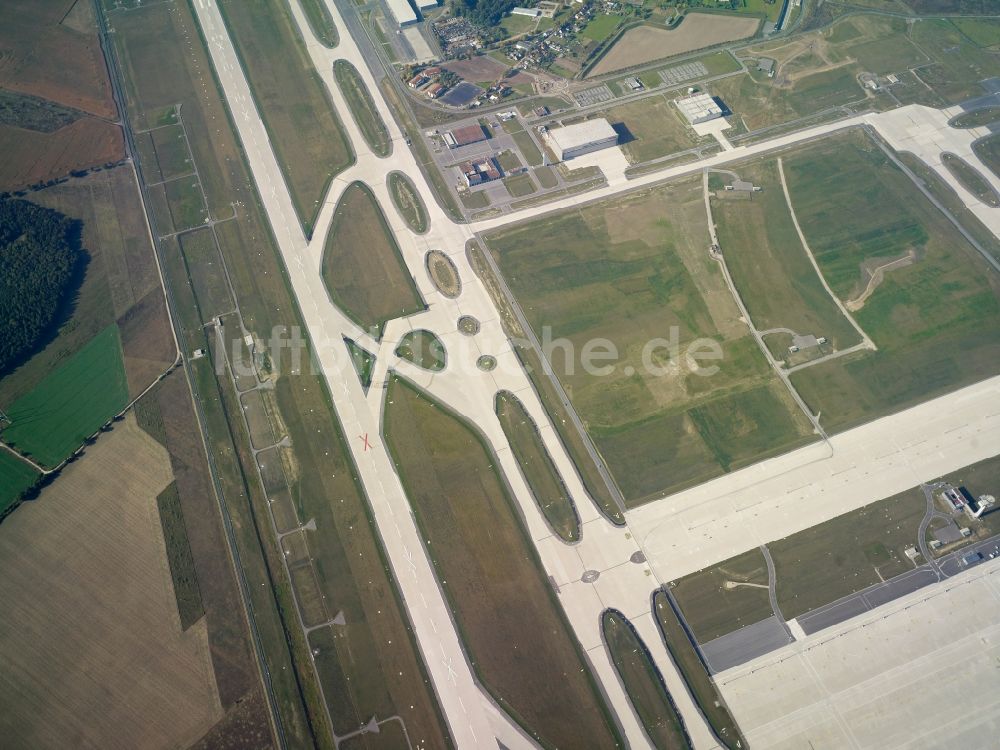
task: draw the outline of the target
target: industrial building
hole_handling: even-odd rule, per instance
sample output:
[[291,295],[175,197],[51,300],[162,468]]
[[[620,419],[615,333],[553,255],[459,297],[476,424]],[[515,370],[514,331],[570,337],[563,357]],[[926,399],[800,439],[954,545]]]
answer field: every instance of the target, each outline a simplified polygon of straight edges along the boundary
[[386,0],[387,5],[398,26],[403,27],[417,23],[418,19],[415,11],[407,0]]
[[549,142],[559,159],[565,161],[586,154],[617,145],[618,141],[618,134],[606,119],[599,118],[572,125],[550,130],[546,134]]
[[468,126],[460,127],[444,133],[443,138],[447,146],[451,149],[487,140],[487,135],[481,125],[477,124]]
[[435,9],[438,5],[437,0],[416,0],[416,4],[418,8],[422,11],[431,10]]
[[479,185],[499,179],[503,176],[495,160],[491,157],[471,162],[465,162],[460,165],[459,168],[467,186],[471,187]]
[[532,17],[537,17],[541,15],[541,11],[536,8],[515,7],[510,11],[511,15],[516,15]]
[[692,125],[703,123],[722,117],[722,109],[713,97],[704,93],[695,93],[688,96],[676,99],[675,103],[680,111]]

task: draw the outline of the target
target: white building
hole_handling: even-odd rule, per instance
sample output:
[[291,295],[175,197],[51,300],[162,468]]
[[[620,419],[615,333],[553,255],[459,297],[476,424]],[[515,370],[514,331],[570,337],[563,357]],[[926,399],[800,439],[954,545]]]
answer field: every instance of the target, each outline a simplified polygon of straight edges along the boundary
[[702,123],[722,117],[722,110],[713,97],[704,93],[696,93],[686,97],[676,99],[675,103],[681,112],[692,125]]
[[416,0],[416,4],[418,8],[422,11],[435,9],[438,5],[437,0]]
[[533,17],[537,17],[541,15],[541,11],[536,8],[515,7],[510,11],[511,15],[516,15]]
[[415,11],[407,0],[386,0],[387,5],[397,24],[401,27],[416,23],[418,19]]
[[618,139],[618,134],[606,119],[599,118],[572,125],[549,130],[547,136],[550,144],[560,160],[566,160],[609,147],[617,145]]

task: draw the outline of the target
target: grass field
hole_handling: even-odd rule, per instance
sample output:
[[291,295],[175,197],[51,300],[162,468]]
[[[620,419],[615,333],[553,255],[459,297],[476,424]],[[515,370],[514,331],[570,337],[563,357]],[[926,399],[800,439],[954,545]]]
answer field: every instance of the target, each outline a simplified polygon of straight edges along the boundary
[[655,95],[616,106],[602,113],[612,124],[622,123],[634,139],[624,141],[623,149],[632,163],[640,163],[694,147],[699,139],[689,128],[679,111],[666,96]]
[[977,169],[961,158],[953,154],[945,153],[941,158],[944,165],[960,184],[981,202],[995,208],[1000,206],[1000,196],[992,186]]
[[281,166],[300,220],[307,235],[311,235],[320,202],[334,176],[351,164],[354,156],[322,81],[312,66],[287,6],[260,0],[226,0],[219,4],[266,127],[278,161]]
[[371,95],[356,68],[348,61],[341,59],[334,62],[334,76],[346,99],[352,115],[365,140],[377,156],[386,157],[391,153],[392,145],[388,129],[377,110]]
[[705,643],[733,631],[773,616],[768,593],[768,572],[762,552],[758,549],[753,549],[710,568],[688,575],[672,584],[672,592],[688,625],[699,643]]
[[539,434],[537,426],[515,395],[507,391],[499,391],[495,400],[495,411],[514,454],[535,500],[550,526],[564,541],[572,542],[580,539],[579,519],[571,498]]
[[[634,504],[709,478],[796,445],[808,438],[808,423],[791,402],[746,329],[719,270],[706,251],[708,233],[700,180],[689,181],[538,220],[487,238],[489,246],[539,341],[566,339],[575,355],[568,359],[565,346],[551,346],[550,361],[628,502]],[[588,374],[580,359],[588,341],[608,339],[618,353],[598,364],[612,369]],[[699,365],[687,346],[706,338],[721,347],[721,358]],[[711,364],[720,368],[712,374],[702,371]]]
[[497,463],[471,428],[399,379],[390,382],[385,420],[386,438],[412,506],[474,668],[496,701],[546,747],[621,746],[619,738],[541,567],[495,467]]
[[908,152],[897,153],[897,158],[916,175],[925,187],[962,225],[976,240],[996,258],[1000,261],[1000,240],[965,205],[951,186],[921,160]]
[[693,697],[716,737],[728,750],[738,750],[747,746],[746,740],[742,737],[738,726],[734,720],[672,607],[664,591],[658,591],[653,597],[653,611],[668,651]]
[[0,451],[0,520],[4,517],[19,499],[22,493],[33,485],[39,477],[39,473],[28,464],[6,451]]
[[[294,444],[288,453],[267,450],[260,458],[280,457],[262,468],[266,485],[261,487],[232,386],[217,379],[209,357],[192,362],[193,386],[204,414],[209,446],[247,580],[256,625],[289,747],[333,747],[309,645],[297,623],[293,596],[270,525],[270,508],[279,519],[314,518],[325,533],[309,536],[310,548],[327,601],[339,603],[350,625],[337,640],[340,674],[329,697],[331,713],[340,716],[354,710],[341,734],[363,725],[373,716],[402,716],[411,742],[433,748],[447,745],[447,727],[440,714],[409,625],[344,447],[344,439],[321,378],[305,373],[292,374],[288,362],[271,362],[272,371],[281,374],[274,391],[274,412]],[[143,5],[141,10],[117,15],[114,40],[125,64],[130,115],[138,124],[157,122],[165,108],[179,101],[213,214],[226,216],[237,199],[242,207],[236,219],[214,227],[247,328],[264,336],[277,327],[303,326],[240,151],[212,76],[204,45],[183,43],[185,38],[199,39],[189,5]],[[198,305],[177,243],[166,242],[164,256],[182,325],[181,338],[186,351],[207,345]],[[231,667],[250,652],[246,646],[220,646],[214,661],[220,686],[229,684]],[[229,733],[243,728],[237,706],[254,705],[250,696],[242,703],[233,702],[233,722],[219,742],[234,747],[265,746],[267,738],[229,740]],[[226,579],[217,574],[199,576],[207,609],[206,588]],[[203,545],[192,536],[192,549],[226,550],[224,539]],[[216,611],[241,616],[239,599]],[[192,464],[206,453],[199,442],[185,463]],[[190,524],[200,538],[212,525],[196,520]],[[220,617],[218,623],[233,633],[233,622]],[[164,408],[164,420],[171,419],[177,410]]]
[[167,555],[180,622],[181,629],[186,630],[206,613],[202,603],[196,567],[189,542],[176,482],[172,483],[157,496],[157,504]]
[[423,369],[430,371],[442,371],[447,364],[447,354],[443,344],[437,336],[428,330],[413,330],[404,335],[401,339],[395,351],[395,355],[410,362]]
[[67,362],[45,378],[30,392],[13,403],[5,410],[12,423],[0,433],[3,440],[44,465],[55,466],[67,457],[89,437],[124,407],[128,399],[128,390],[118,327],[112,325],[103,330]]
[[529,174],[526,173],[518,175],[504,178],[503,182],[507,190],[511,197],[522,197],[533,194],[537,189],[534,182]]
[[366,389],[370,386],[375,363],[377,359],[373,355],[350,339],[345,339],[345,343],[362,387]]
[[911,489],[890,498],[868,505],[767,545],[775,564],[778,602],[783,616],[790,619],[856,591],[914,568],[903,552],[905,548],[916,545],[919,525],[925,511],[925,499],[920,489]]
[[622,23],[622,17],[617,15],[597,14],[591,19],[580,33],[584,37],[598,43],[602,42],[610,36]]
[[425,233],[429,227],[429,218],[426,207],[416,188],[405,174],[400,172],[391,172],[387,179],[388,188],[394,204],[400,214],[411,230],[419,234]]
[[344,192],[337,207],[324,247],[322,275],[331,299],[348,315],[367,330],[377,329],[388,320],[423,310],[424,305],[375,196],[361,183],[353,183]]
[[4,521],[0,538],[0,594],[7,617],[18,627],[5,627],[0,634],[0,656],[6,668],[0,686],[0,702],[4,707],[4,744],[16,747],[66,747],[79,745],[83,736],[95,747],[191,746],[222,716],[204,620],[181,632],[155,499],[173,478],[167,452],[128,418],[90,448],[85,458],[65,468],[56,482],[45,489],[38,501],[25,504]]
[[821,412],[826,429],[838,430],[889,413],[996,373],[1000,359],[1000,282],[942,214],[923,198],[912,184],[862,133],[849,133],[800,150],[785,159],[785,170],[793,205],[807,239],[832,290],[844,301],[854,298],[866,286],[871,266],[912,253],[916,262],[890,270],[854,316],[879,348],[875,353],[866,352],[819,364],[793,374],[793,382],[814,412]]
[[952,119],[949,123],[951,127],[962,128],[976,128],[991,124],[1000,120],[1000,106],[987,106],[964,113]]
[[606,610],[602,616],[602,633],[613,661],[633,705],[649,738],[657,750],[683,750],[692,746],[682,720],[657,668],[650,658],[646,647],[627,619],[617,610]]
[[337,29],[332,17],[323,0],[299,0],[302,8],[312,31],[318,41],[328,48],[335,48],[339,41],[339,37]]
[[920,78],[927,84],[948,104],[953,104],[984,93],[978,82],[997,74],[997,53],[981,48],[949,20],[926,19],[913,26],[913,41],[934,60],[935,65],[919,71]]
[[740,200],[732,192],[722,191],[712,199],[713,217],[717,225],[718,238],[729,270],[756,327],[761,330],[785,327],[800,333],[827,337],[836,349],[843,349],[859,343],[860,336],[827,293],[813,267],[793,225],[774,160],[736,167],[741,178],[763,188],[761,192],[749,194],[750,200]]
[[973,144],[973,148],[975,153],[997,177],[1000,177],[1000,134],[993,134],[980,140]]

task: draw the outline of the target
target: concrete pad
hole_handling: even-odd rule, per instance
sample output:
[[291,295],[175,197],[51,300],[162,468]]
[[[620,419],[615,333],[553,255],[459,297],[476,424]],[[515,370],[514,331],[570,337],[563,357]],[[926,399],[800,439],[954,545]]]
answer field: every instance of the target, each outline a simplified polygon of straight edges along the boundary
[[747,663],[755,658],[787,645],[791,640],[782,623],[775,615],[759,622],[744,627],[701,645],[701,650],[713,674]]

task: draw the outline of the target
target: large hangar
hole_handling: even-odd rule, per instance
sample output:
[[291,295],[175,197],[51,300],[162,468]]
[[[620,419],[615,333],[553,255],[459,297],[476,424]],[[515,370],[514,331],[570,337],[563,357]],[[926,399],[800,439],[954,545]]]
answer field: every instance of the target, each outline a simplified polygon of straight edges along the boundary
[[564,161],[618,144],[618,135],[607,119],[599,118],[572,125],[549,130],[547,133],[548,139],[559,159]]

